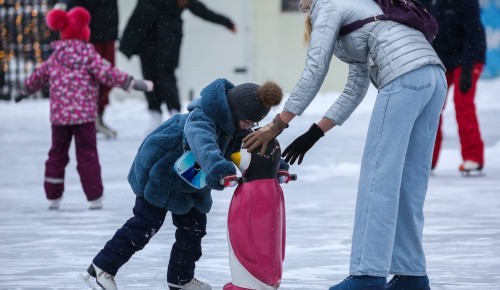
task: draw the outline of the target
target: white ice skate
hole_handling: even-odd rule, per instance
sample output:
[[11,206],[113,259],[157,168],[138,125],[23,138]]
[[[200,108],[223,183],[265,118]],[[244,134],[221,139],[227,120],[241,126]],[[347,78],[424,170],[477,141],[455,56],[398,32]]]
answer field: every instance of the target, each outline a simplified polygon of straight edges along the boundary
[[169,289],[172,290],[182,290],[180,289],[187,290],[210,290],[213,288],[208,284],[203,282],[195,278],[194,277],[191,281],[185,284],[181,285],[171,284],[173,283],[168,283]]
[[61,200],[62,200],[62,198],[58,198],[58,199],[49,200],[49,210],[55,210],[59,209]]
[[97,199],[90,201],[89,202],[89,210],[99,210],[103,208],[103,202],[104,196],[102,196]]
[[465,160],[464,163],[459,166],[459,170],[462,174],[463,176],[480,175],[481,175],[483,166],[479,163],[474,161],[469,160]]
[[92,263],[87,270],[87,274],[79,274],[80,278],[85,282],[90,289],[95,290],[101,290],[95,287],[91,281],[95,277],[96,282],[102,289],[107,290],[118,290],[116,284],[114,280],[114,276],[105,272],[94,264]]

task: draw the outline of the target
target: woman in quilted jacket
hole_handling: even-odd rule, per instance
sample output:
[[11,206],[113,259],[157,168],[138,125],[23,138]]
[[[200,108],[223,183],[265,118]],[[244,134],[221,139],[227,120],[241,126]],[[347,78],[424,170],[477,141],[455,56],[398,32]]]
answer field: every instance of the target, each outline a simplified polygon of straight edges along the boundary
[[100,165],[97,152],[95,123],[97,111],[97,101],[100,84],[112,87],[120,87],[125,90],[129,91],[133,88],[141,90],[152,90],[153,84],[149,81],[135,80],[127,74],[113,67],[98,54],[92,44],[88,43],[90,35],[89,23],[91,15],[83,7],[76,7],[67,12],[60,10],[52,10],[47,16],[47,24],[52,29],[61,32],[61,40],[55,41],[51,44],[53,52],[47,60],[39,65],[25,81],[23,95],[29,95],[41,89],[48,81],[50,94],[50,116],[52,132],[52,143],[45,166],[45,176],[44,185],[46,196],[50,203],[49,209],[58,209],[64,190],[65,168],[69,161],[68,153],[71,142],[74,135],[77,163],[77,168],[85,195],[90,204],[89,209],[102,209],[103,188]]
[[[387,20],[369,22],[358,29],[344,35],[340,29],[362,19],[381,19],[373,16],[383,14],[377,0],[300,0],[300,7],[303,12],[308,12],[306,35],[309,41],[306,63],[301,76],[286,102],[283,109],[272,122],[248,136],[243,147],[253,150],[277,136],[293,118],[302,114],[317,94],[327,74],[333,55],[349,65],[349,71],[344,90],[317,123],[313,123],[308,131],[294,140],[283,152],[284,158],[292,164],[297,160],[300,165],[306,153],[327,132],[337,126],[343,125],[364,98],[371,82],[378,90],[368,129],[359,177],[351,253],[349,276],[342,282],[332,286],[329,290],[430,290],[422,241],[424,221],[423,210],[431,167],[432,152],[440,114],[446,95],[447,86],[443,64],[422,31],[398,22]],[[407,1],[394,1],[389,5],[395,5]],[[387,284],[388,275],[395,275]]]

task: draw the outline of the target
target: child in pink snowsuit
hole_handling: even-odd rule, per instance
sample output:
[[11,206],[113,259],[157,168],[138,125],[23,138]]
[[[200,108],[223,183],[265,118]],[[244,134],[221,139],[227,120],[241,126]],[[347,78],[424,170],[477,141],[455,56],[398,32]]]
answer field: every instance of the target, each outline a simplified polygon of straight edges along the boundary
[[68,153],[71,142],[74,135],[78,171],[84,192],[90,204],[89,209],[102,209],[103,187],[96,143],[96,133],[95,122],[97,111],[97,101],[100,84],[111,87],[120,87],[125,90],[129,91],[133,88],[143,90],[152,90],[152,83],[148,81],[135,80],[127,74],[113,67],[98,54],[92,44],[88,43],[90,32],[89,26],[90,18],[88,11],[81,7],[75,7],[67,13],[61,10],[53,10],[47,14],[47,23],[50,28],[61,32],[61,40],[51,43],[53,51],[49,59],[37,66],[33,73],[25,81],[25,87],[23,95],[29,95],[41,89],[48,81],[50,94],[50,116],[52,131],[52,143],[45,166],[45,178],[44,185],[46,196],[50,202],[49,209],[58,209],[64,189],[65,168],[69,161]]

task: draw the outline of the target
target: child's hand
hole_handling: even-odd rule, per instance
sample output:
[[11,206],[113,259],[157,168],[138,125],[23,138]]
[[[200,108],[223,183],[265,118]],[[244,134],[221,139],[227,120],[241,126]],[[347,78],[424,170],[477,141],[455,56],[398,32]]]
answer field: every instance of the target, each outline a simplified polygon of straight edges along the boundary
[[146,91],[149,92],[153,91],[154,87],[154,83],[153,82],[149,80],[145,80],[144,82],[146,83],[147,89]]
[[205,169],[207,170],[206,175],[206,185],[210,188],[214,190],[219,190],[221,191],[225,189],[224,183],[224,179],[227,177],[236,176],[236,169],[233,163],[224,159],[215,163],[211,166],[208,165]]
[[146,80],[133,80],[132,82],[133,88],[134,90],[143,91],[149,92],[153,90],[154,86],[152,81]]
[[220,184],[224,186],[225,187],[233,187],[243,182],[243,178],[236,175],[231,175],[225,177],[220,180]]

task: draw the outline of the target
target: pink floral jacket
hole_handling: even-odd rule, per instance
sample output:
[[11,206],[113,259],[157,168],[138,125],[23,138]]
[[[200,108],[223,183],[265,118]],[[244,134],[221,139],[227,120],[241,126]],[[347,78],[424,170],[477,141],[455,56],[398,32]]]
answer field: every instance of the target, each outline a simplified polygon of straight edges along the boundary
[[41,89],[48,81],[50,96],[50,120],[53,125],[70,125],[87,123],[95,121],[97,112],[97,100],[100,85],[127,88],[132,78],[127,74],[113,67],[97,53],[92,44],[78,40],[61,40],[52,42],[53,53],[47,60],[36,67],[32,74],[25,81],[25,94],[31,94]]

